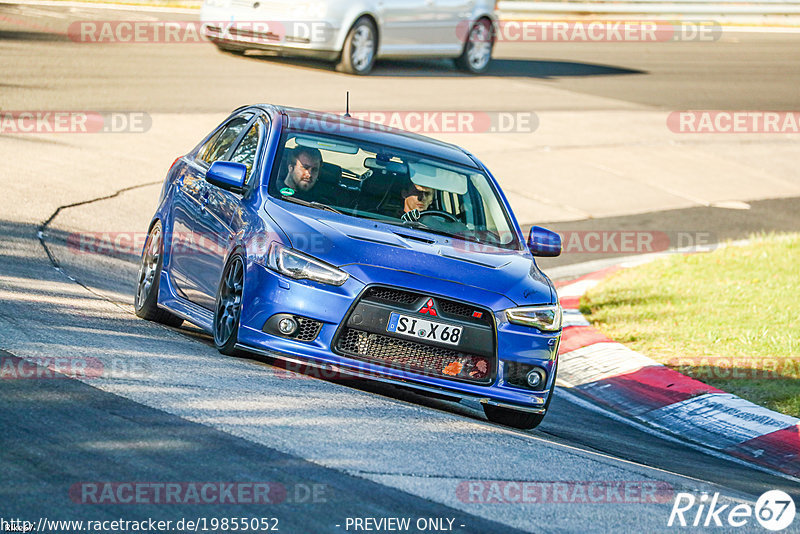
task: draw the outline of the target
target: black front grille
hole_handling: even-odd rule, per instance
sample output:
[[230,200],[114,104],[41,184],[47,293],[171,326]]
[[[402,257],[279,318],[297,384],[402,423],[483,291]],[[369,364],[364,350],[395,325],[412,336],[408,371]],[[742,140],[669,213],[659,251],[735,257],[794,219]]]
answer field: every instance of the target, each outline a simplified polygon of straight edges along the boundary
[[370,287],[365,293],[363,298],[367,300],[372,300],[386,302],[393,302],[405,304],[412,304],[421,298],[421,295],[406,291],[391,288],[379,287]]
[[458,302],[447,300],[441,300],[439,304],[440,309],[444,314],[463,317],[472,317],[474,312],[477,311],[472,307]]
[[367,332],[351,328],[345,328],[337,338],[336,349],[343,354],[356,359],[374,362],[389,367],[424,375],[482,383],[490,383],[494,364],[493,359],[483,356],[469,354],[454,350],[428,345],[414,341]]
[[[418,306],[412,311],[416,311],[432,296],[426,294],[386,287],[369,287],[362,298],[368,301],[390,304],[395,303],[403,305],[403,308],[410,309],[412,304]],[[463,318],[473,322],[491,326],[492,320],[490,312],[466,303],[434,296],[435,308],[443,317]]]

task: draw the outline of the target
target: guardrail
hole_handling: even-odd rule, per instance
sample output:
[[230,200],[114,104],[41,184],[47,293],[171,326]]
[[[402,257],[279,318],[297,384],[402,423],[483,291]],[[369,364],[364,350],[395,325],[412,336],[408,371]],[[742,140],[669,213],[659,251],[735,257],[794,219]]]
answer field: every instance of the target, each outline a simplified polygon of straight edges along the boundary
[[667,14],[727,16],[750,15],[778,16],[783,15],[793,16],[800,15],[800,1],[794,0],[654,0],[612,1],[556,1],[540,2],[517,0],[501,0],[498,4],[498,8],[505,16],[520,15],[553,15],[558,14],[581,15],[600,15]]

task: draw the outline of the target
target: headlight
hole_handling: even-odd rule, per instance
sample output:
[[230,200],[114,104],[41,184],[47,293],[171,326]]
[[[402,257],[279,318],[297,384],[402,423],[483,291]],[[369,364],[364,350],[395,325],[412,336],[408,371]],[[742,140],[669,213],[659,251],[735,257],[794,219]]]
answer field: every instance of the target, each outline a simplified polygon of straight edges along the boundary
[[508,322],[516,324],[534,327],[542,331],[551,332],[560,330],[562,322],[562,311],[559,304],[554,305],[536,306],[529,306],[510,309],[505,311]]
[[273,243],[269,251],[267,262],[267,267],[282,274],[295,279],[306,279],[332,285],[341,286],[347,279],[349,275],[337,268],[277,243]]

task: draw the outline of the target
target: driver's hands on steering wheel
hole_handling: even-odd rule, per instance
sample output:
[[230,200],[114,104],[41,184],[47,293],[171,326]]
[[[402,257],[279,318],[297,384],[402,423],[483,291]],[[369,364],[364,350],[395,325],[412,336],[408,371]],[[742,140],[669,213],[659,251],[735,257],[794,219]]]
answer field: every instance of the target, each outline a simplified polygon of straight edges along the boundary
[[404,213],[401,217],[402,220],[410,222],[415,222],[421,217],[421,213],[418,209],[414,209]]

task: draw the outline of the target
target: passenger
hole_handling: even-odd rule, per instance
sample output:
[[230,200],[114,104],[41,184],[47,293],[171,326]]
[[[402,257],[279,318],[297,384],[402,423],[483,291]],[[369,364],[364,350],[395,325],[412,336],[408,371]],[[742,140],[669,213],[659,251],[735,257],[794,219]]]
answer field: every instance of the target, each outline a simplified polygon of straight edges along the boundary
[[283,182],[283,186],[292,189],[295,196],[308,201],[309,194],[317,182],[322,164],[322,157],[320,151],[315,148],[301,146],[294,149],[290,152],[287,168],[287,174]]

